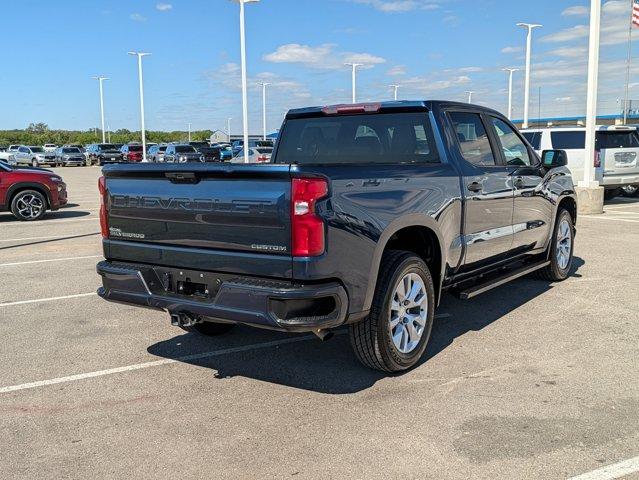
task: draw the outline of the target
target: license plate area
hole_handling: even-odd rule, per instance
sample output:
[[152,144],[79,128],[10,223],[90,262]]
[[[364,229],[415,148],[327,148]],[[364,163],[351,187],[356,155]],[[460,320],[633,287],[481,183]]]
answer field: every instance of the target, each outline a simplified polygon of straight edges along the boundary
[[233,276],[209,272],[159,267],[153,267],[142,271],[146,282],[149,289],[153,294],[167,296],[186,298],[191,300],[210,301],[215,298],[223,281]]

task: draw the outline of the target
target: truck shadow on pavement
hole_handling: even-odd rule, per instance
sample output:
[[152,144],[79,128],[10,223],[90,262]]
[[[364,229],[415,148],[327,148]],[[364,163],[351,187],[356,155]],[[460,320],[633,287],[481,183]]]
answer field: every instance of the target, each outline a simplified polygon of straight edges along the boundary
[[[306,335],[302,337],[238,326],[230,333],[221,337],[207,338],[194,333],[183,334],[149,346],[147,352],[160,357],[173,359],[213,370],[210,377],[212,389],[216,380],[223,381],[239,376],[325,394],[350,394],[365,390],[389,375],[362,367],[352,352],[346,328],[340,329],[332,340],[322,342]],[[444,296],[435,321],[430,341],[423,359],[415,368],[427,368],[427,362],[449,347],[458,338],[469,332],[478,331],[499,320],[507,314],[554,287],[546,281],[525,278],[496,289],[470,301],[459,300],[449,294]],[[203,354],[237,347],[247,350],[184,360],[185,356]],[[259,347],[260,344],[297,338],[301,340],[274,346]],[[575,257],[573,267],[573,276],[580,277],[576,272],[584,263],[581,258]]]
[[47,212],[42,219],[32,222],[21,222],[18,220],[10,213],[0,215],[0,223],[23,223],[31,225],[35,225],[45,223],[49,221],[64,219],[72,219],[89,216],[92,212],[78,210],[72,211],[59,210],[52,212]]

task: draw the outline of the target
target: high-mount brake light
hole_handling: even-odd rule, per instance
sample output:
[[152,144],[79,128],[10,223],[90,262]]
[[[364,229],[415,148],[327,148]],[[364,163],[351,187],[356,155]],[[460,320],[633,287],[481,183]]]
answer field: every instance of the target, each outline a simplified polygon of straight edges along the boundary
[[292,178],[292,199],[291,216],[292,238],[292,255],[302,257],[319,256],[325,252],[325,226],[322,218],[317,215],[315,210],[316,202],[326,196],[328,192],[328,185],[326,179],[316,178]]
[[343,104],[323,107],[322,112],[326,115],[352,114],[361,113],[374,113],[378,112],[381,108],[381,103],[362,103],[358,104]]
[[107,195],[106,182],[105,177],[101,176],[98,181],[98,187],[100,195],[100,212],[99,216],[100,220],[101,233],[103,238],[109,238],[108,215]]

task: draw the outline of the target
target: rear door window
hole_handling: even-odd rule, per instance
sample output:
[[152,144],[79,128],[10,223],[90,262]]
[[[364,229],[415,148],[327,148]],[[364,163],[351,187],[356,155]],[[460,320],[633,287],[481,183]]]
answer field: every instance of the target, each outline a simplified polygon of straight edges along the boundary
[[314,118],[287,119],[282,132],[275,163],[296,164],[322,164],[326,165],[375,163],[384,164],[421,163],[438,163],[439,159],[428,115],[424,113],[388,113],[380,114],[331,116]]
[[482,166],[492,166],[496,165],[495,157],[492,150],[488,136],[480,115],[476,113],[466,112],[450,112],[449,115],[457,136],[461,153],[465,160],[475,165]]
[[551,141],[553,149],[567,150],[580,149],[585,149],[585,131],[551,131]]

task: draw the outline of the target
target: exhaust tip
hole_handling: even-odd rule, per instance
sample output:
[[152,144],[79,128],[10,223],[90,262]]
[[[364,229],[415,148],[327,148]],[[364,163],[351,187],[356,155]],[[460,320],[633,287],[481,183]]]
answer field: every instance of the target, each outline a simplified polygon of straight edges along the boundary
[[324,329],[319,329],[321,330],[316,330],[312,332],[322,341],[327,341],[333,338],[334,334],[332,331]]

